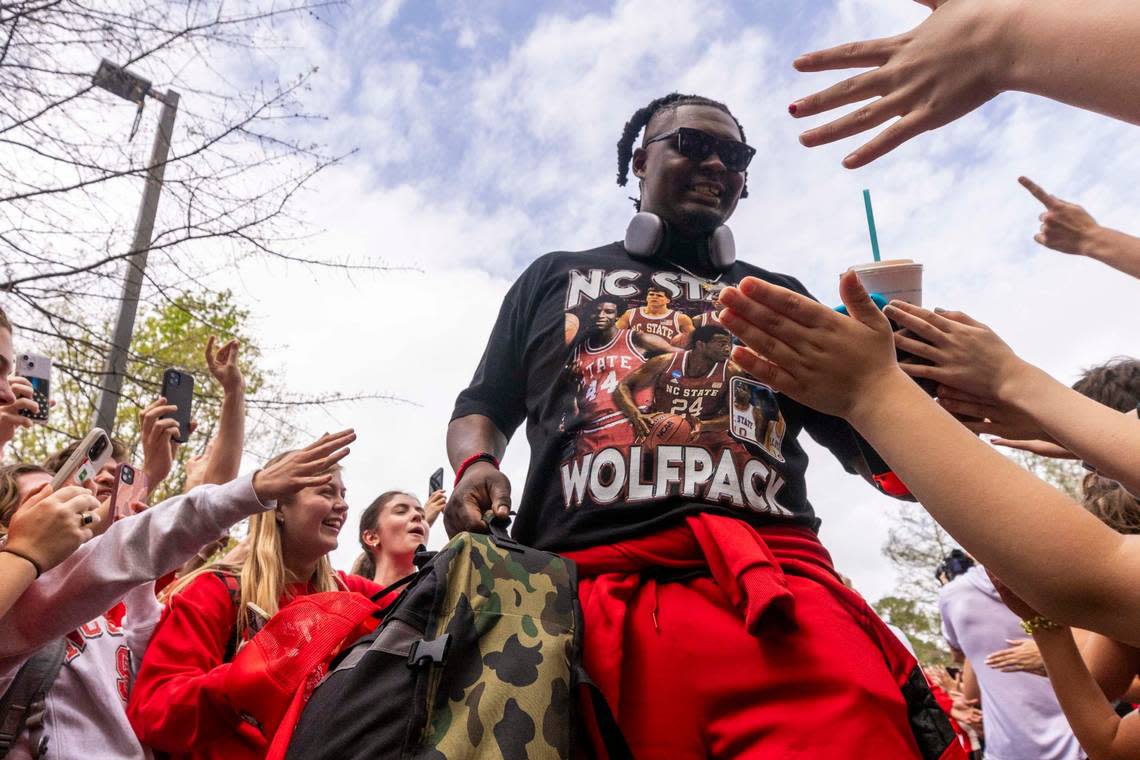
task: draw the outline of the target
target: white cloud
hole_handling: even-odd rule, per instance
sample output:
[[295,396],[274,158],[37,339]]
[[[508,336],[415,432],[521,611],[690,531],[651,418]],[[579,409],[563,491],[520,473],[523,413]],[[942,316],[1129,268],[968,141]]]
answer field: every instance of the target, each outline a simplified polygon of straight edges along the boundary
[[[329,232],[308,244],[327,254],[363,254],[424,272],[342,279],[274,268],[243,272],[249,297],[262,317],[263,342],[280,348],[281,372],[296,390],[384,391],[411,399],[420,406],[378,403],[337,407],[301,420],[311,432],[353,423],[362,435],[347,466],[350,501],[357,512],[387,487],[425,488],[427,475],[444,461],[443,438],[453,399],[471,375],[506,287],[525,263],[548,249],[583,248],[620,237],[630,210],[624,190],[614,186],[614,146],[625,118],[650,98],[679,88],[699,91],[728,101],[760,150],[748,181],[753,196],[741,203],[733,224],[743,259],[800,277],[824,302],[835,303],[838,272],[870,256],[860,190],[872,188],[884,256],[913,258],[926,264],[926,303],[965,309],[990,324],[1024,355],[1069,383],[1080,368],[1135,348],[1137,283],[1102,267],[1038,248],[1031,240],[1039,208],[1014,180],[1026,172],[1057,193],[1082,201],[1104,221],[1132,228],[1140,193],[1132,179],[1140,163],[1136,128],[1025,97],[1009,96],[941,131],[923,136],[866,169],[847,173],[838,162],[861,138],[810,151],[795,142],[805,123],[786,116],[786,103],[839,79],[838,74],[798,75],[789,66],[795,54],[841,42],[901,32],[922,18],[922,8],[893,0],[846,0],[816,14],[791,43],[758,18],[741,19],[723,3],[618,1],[607,12],[545,16],[523,35],[467,16],[449,31],[458,63],[416,56],[386,37],[417,32],[400,26],[400,16],[348,16],[333,34],[309,39],[335,81],[321,80],[339,98],[353,86],[353,106],[333,112],[327,135],[362,145],[357,159],[322,178],[313,195],[317,222]],[[824,522],[822,537],[842,569],[870,599],[890,592],[894,574],[880,554],[893,506],[810,442],[809,493]],[[521,434],[514,442],[506,466],[518,491],[523,484],[527,454]],[[492,55],[465,47],[487,33],[502,41]],[[356,538],[346,534],[336,560],[346,567]],[[378,40],[366,55],[354,43],[372,35]]]

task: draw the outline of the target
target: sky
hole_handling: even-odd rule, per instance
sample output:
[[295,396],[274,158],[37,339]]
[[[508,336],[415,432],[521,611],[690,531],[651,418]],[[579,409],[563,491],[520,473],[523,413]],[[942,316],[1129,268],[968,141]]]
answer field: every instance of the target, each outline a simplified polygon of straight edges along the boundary
[[[291,389],[303,392],[386,393],[404,400],[340,404],[299,417],[294,422],[313,435],[353,425],[360,436],[345,466],[351,514],[333,563],[346,569],[356,552],[357,516],[376,494],[395,487],[424,494],[429,473],[445,463],[444,437],[454,398],[470,379],[506,289],[528,263],[546,251],[589,248],[622,237],[636,189],[616,186],[616,142],[629,115],[653,98],[675,90],[697,92],[729,103],[758,152],[748,176],[750,192],[730,222],[743,260],[796,276],[824,303],[838,303],[837,276],[848,266],[871,258],[860,191],[871,189],[884,258],[913,258],[925,266],[924,304],[964,310],[990,325],[1023,356],[1070,384],[1084,367],[1136,350],[1138,283],[1090,261],[1045,250],[1032,241],[1041,207],[1015,182],[1024,173],[1062,197],[1081,202],[1105,225],[1138,230],[1140,143],[1136,128],[1025,95],[1006,94],[948,128],[921,137],[865,168],[851,173],[839,164],[860,138],[811,151],[798,145],[797,133],[822,119],[793,121],[786,104],[840,79],[838,74],[798,74],[790,65],[796,54],[838,43],[907,31],[928,11],[908,0],[814,0],[796,3],[707,0],[524,3],[495,0],[352,2],[274,30],[287,43],[247,76],[285,79],[316,64],[320,68],[307,104],[328,117],[307,136],[355,155],[317,178],[299,201],[319,232],[297,251],[403,267],[382,274],[342,274],[260,262],[220,276],[253,313],[253,328],[273,372]],[[841,468],[829,453],[809,441],[808,491],[837,566],[871,600],[889,594],[897,579],[880,550],[899,506]],[[502,467],[521,492],[528,454],[522,435],[511,446]],[[441,520],[431,533],[433,547],[446,541]],[[219,61],[237,71],[243,61]]]

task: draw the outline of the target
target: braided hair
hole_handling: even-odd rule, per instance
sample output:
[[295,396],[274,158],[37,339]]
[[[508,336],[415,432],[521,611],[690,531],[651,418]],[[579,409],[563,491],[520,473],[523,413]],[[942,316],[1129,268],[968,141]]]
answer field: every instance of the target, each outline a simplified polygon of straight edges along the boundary
[[[622,135],[617,144],[618,164],[617,184],[624,187],[627,183],[630,166],[634,151],[634,144],[639,134],[659,112],[671,112],[684,105],[706,106],[720,110],[732,118],[740,133],[741,141],[746,141],[744,128],[725,104],[702,96],[675,92],[668,95],[655,99],[645,106],[637,110],[625,124]],[[641,203],[640,198],[632,198],[636,210],[640,211]],[[746,180],[740,198],[748,197]]]

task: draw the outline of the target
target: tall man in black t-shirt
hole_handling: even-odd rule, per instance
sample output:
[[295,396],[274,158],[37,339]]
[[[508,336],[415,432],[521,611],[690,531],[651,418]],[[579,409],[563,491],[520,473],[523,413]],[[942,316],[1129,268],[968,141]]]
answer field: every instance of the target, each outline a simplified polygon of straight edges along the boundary
[[[775,757],[786,758],[955,758],[944,715],[915,706],[909,723],[907,708],[929,695],[914,662],[861,599],[841,585],[816,534],[818,525],[805,491],[806,456],[797,439],[802,429],[833,452],[848,470],[872,478],[885,490],[897,490],[881,461],[846,423],[778,396],[777,423],[786,431],[775,455],[745,435],[645,436],[641,429],[583,438],[566,421],[580,382],[568,367],[568,327],[595,302],[618,299],[644,304],[649,290],[668,293],[670,307],[691,318],[706,312],[711,291],[753,275],[806,294],[797,279],[710,254],[709,237],[727,221],[746,192],[745,169],[754,151],[745,145],[743,129],[724,105],[704,98],[674,94],[654,101],[633,115],[618,145],[620,185],[631,167],[640,184],[639,210],[655,214],[669,230],[658,247],[635,256],[620,242],[587,251],[548,253],[529,266],[506,296],[482,360],[469,387],[460,394],[447,435],[448,455],[458,477],[444,516],[447,531],[482,530],[485,510],[505,518],[511,508],[511,485],[497,467],[510,435],[525,420],[532,460],[512,533],[524,543],[566,554],[578,562],[585,627],[585,660],[639,758]],[[697,386],[681,367],[668,370],[679,394],[713,394],[727,400],[738,383],[766,392],[755,380],[712,362]],[[639,416],[628,409],[611,424],[628,425]]]

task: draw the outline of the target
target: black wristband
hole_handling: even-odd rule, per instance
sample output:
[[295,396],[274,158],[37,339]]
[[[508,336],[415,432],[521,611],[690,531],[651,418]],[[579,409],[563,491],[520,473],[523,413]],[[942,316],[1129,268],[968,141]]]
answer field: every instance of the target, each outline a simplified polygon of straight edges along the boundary
[[5,546],[4,548],[0,549],[0,552],[4,553],[8,553],[18,557],[26,561],[32,565],[35,571],[35,578],[38,579],[42,574],[42,569],[38,562],[29,556],[21,552],[17,551]]

